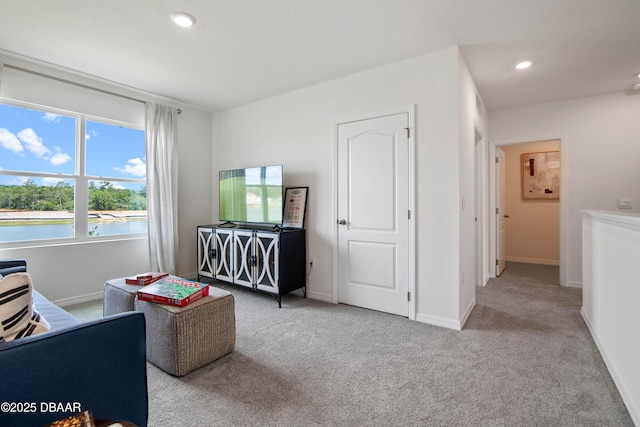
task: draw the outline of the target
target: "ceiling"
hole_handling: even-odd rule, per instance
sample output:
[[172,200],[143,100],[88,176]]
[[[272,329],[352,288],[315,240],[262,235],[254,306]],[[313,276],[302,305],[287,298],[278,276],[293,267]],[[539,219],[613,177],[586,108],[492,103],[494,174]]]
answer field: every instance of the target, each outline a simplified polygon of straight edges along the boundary
[[[229,108],[365,70],[458,45],[489,110],[625,90],[640,82],[640,0],[129,0],[2,0],[0,7],[0,50],[53,64],[169,98],[209,111]],[[184,10],[196,17],[196,25],[186,30],[171,23],[169,13]],[[533,67],[517,72],[513,66],[522,59],[531,59]]]

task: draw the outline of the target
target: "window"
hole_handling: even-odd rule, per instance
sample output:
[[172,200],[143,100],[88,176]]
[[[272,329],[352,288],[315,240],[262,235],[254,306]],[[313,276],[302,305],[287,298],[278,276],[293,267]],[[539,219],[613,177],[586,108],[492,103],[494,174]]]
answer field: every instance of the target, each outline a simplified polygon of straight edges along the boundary
[[114,121],[42,108],[20,103],[0,104],[0,243],[52,239],[95,239],[107,236],[126,236],[147,234],[145,143],[144,131]]

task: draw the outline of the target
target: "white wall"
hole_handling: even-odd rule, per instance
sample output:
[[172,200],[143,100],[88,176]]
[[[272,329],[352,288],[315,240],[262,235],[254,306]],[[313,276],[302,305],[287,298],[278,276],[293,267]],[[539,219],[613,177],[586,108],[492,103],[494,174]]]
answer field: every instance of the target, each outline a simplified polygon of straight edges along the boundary
[[635,424],[640,426],[640,342],[637,338],[640,321],[640,313],[637,308],[640,297],[638,252],[640,252],[640,215],[623,215],[616,212],[594,211],[584,211],[582,224],[583,236],[583,303],[581,313],[590,331]]
[[[347,117],[416,104],[416,266],[417,320],[455,328],[460,328],[459,262],[460,250],[460,164],[459,91],[461,58],[457,48],[450,48],[442,51],[345,77],[215,114],[213,118],[213,148],[212,161],[214,170],[280,163],[284,165],[285,186],[310,186],[307,210],[307,255],[315,257],[314,268],[308,279],[308,296],[328,301],[333,301],[333,247],[336,228],[334,122]],[[213,195],[213,219],[217,220],[217,195]],[[467,192],[469,185],[466,176],[464,187]]]
[[[463,326],[476,303],[476,285],[483,284],[486,266],[482,266],[478,278],[476,262],[483,258],[481,253],[479,257],[475,255],[479,245],[476,244],[476,229],[480,240],[487,238],[482,234],[485,216],[475,210],[476,206],[476,197],[482,198],[485,194],[476,194],[476,167],[483,168],[486,164],[476,165],[476,150],[486,152],[486,139],[476,145],[476,130],[486,135],[488,125],[487,120],[488,115],[483,102],[479,114],[476,104],[477,89],[464,60],[460,56],[459,65],[459,115],[459,157],[460,193],[458,209],[460,213],[460,240],[459,315],[459,323]],[[487,173],[481,169],[481,174]],[[474,221],[477,215],[478,221]]]
[[640,96],[623,93],[613,93],[558,102],[534,105],[489,112],[489,134],[492,142],[520,139],[527,140],[563,136],[563,153],[566,177],[563,189],[566,193],[563,221],[565,225],[564,233],[566,258],[565,265],[567,284],[578,286],[582,284],[581,229],[580,209],[617,210],[617,197],[630,197],[634,200],[632,212],[640,212],[640,169],[638,165],[640,158]]
[[[104,282],[111,278],[126,276],[149,270],[148,246],[146,237],[116,241],[95,241],[62,245],[28,246],[17,248],[0,248],[0,259],[25,258],[36,288],[49,298],[64,305],[101,297]],[[183,112],[178,119],[178,146],[179,166],[178,170],[179,190],[179,248],[178,275],[196,271],[196,225],[210,223],[212,202],[211,153],[211,114],[144,94],[129,91],[87,78],[14,58],[0,58],[4,61],[70,80],[128,95],[139,99],[171,104],[181,108]]]
[[196,226],[210,224],[212,217],[212,206],[213,188],[218,186],[217,176],[212,177],[213,168],[211,163],[212,149],[211,114],[187,107],[182,107],[182,112],[179,116],[178,123],[178,237],[179,250],[178,255],[177,274],[184,277],[192,277],[196,275],[197,265]]
[[62,306],[94,299],[101,298],[104,282],[109,279],[134,274],[139,271],[148,271],[148,246],[146,237],[126,240],[76,243],[60,245],[49,245],[25,247],[10,249],[0,249],[0,259],[25,258],[28,263],[28,270],[33,280],[34,288],[50,299]]

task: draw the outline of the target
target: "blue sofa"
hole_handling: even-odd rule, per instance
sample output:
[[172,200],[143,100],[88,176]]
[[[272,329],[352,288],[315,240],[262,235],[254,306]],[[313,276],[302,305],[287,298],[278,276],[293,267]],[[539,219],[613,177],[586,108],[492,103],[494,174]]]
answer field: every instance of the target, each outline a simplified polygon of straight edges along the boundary
[[[50,323],[51,331],[0,344],[0,426],[43,426],[81,411],[90,411],[95,419],[132,422],[139,427],[147,426],[148,408],[146,362],[145,318],[142,312],[130,312],[114,315],[88,322],[82,322],[67,312],[53,304],[35,290],[33,296],[37,311]],[[26,262],[22,260],[0,261],[0,274],[4,276],[19,271],[26,271]]]

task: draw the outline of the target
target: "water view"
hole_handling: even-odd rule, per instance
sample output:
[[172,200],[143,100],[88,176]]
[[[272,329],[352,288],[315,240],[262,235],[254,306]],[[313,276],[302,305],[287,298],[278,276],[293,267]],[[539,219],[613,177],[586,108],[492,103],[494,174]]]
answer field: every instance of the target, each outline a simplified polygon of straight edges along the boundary
[[[17,241],[24,241],[50,239],[69,238],[74,237],[74,224],[68,222],[64,223],[39,224],[15,225],[2,225],[0,222],[0,242]],[[144,219],[130,219],[126,221],[102,222],[89,222],[89,233],[93,236],[107,236],[129,234],[147,233],[148,220]]]

